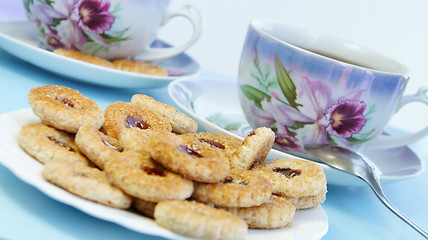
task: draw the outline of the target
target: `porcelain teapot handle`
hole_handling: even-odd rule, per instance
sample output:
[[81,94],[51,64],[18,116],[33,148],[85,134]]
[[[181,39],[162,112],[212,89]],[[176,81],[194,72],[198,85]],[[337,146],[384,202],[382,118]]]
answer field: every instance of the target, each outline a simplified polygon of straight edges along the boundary
[[188,41],[183,44],[179,46],[164,48],[149,48],[142,53],[138,54],[135,58],[139,60],[155,60],[162,59],[174,56],[179,54],[183,52],[196,42],[198,40],[202,33],[204,23],[203,18],[200,12],[193,5],[187,4],[180,9],[166,14],[163,21],[162,25],[164,25],[172,19],[172,18],[180,16],[185,18],[191,22],[193,28],[193,32],[191,37]]
[[[423,129],[419,131],[405,135],[401,136],[396,136],[382,135],[375,138],[369,141],[367,147],[373,149],[395,148],[407,145],[417,141],[424,137],[428,135],[428,126]],[[428,98],[427,94],[428,92],[428,88],[420,88],[416,93],[412,95],[404,96],[400,102],[397,108],[397,112],[404,106],[409,103],[415,102],[419,102],[423,103],[428,106]]]

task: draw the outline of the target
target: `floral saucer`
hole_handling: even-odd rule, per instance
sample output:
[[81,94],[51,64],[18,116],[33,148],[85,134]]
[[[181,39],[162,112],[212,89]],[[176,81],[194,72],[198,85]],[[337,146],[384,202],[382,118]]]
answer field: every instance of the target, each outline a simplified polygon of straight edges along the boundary
[[[150,88],[163,87],[167,85],[172,81],[180,77],[190,77],[200,74],[200,67],[198,63],[189,56],[183,53],[170,58],[150,62],[151,64],[167,68],[168,76],[158,76],[121,71],[90,64],[55,54],[40,47],[37,38],[34,34],[29,22],[0,22],[0,47],[11,54],[29,63],[49,71],[81,82],[119,88]],[[167,43],[157,40],[152,44],[158,47],[171,47]]]
[[[238,87],[236,82],[232,80],[190,78],[188,79],[180,79],[171,83],[168,87],[168,91],[170,96],[179,109],[197,121],[201,131],[205,131],[233,136],[242,140],[252,129],[249,125],[240,107],[238,96]],[[407,178],[418,175],[423,171],[424,167],[423,161],[409,147],[401,147],[387,150],[373,149],[362,150],[361,154],[365,156],[381,173],[382,182]],[[364,186],[365,184],[357,178],[345,173],[323,165],[329,184],[352,186]],[[295,156],[272,148],[267,160],[279,158],[297,158]]]

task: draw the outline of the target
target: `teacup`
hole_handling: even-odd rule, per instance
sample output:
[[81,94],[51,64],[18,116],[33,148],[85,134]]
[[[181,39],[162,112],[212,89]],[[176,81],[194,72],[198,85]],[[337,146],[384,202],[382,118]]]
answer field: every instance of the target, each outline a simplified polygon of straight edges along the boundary
[[[169,11],[168,7],[171,0],[51,0],[47,1],[37,0],[24,0],[24,4],[28,18],[32,25],[43,47],[52,50],[59,48],[80,50],[85,53],[98,56],[109,60],[120,58],[132,57],[139,60],[153,60],[171,57],[182,53],[197,41],[202,32],[203,24],[201,14],[193,5],[186,5],[181,9]],[[152,48],[151,45],[156,38],[159,29],[171,19],[178,16],[184,17],[189,20],[193,27],[193,32],[188,41],[179,46],[168,48]]]
[[421,88],[417,94],[409,96],[402,96],[409,79],[408,69],[400,63],[382,54],[359,45],[332,36],[307,31],[275,21],[258,19],[250,23],[241,55],[238,77],[240,104],[249,123],[253,128],[264,126],[273,129],[276,135],[275,148],[297,155],[306,156],[303,146],[311,144],[327,144],[338,145],[360,151],[362,147],[389,148],[403,146],[418,140],[428,134],[428,127],[418,132],[402,136],[386,136],[381,134],[394,114],[403,106],[411,102],[419,101],[428,105],[427,88]]

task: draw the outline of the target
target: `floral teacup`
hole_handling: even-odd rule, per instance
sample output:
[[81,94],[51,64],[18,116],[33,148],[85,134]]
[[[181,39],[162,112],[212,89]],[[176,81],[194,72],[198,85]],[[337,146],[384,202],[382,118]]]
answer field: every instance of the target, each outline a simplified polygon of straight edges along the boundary
[[[168,8],[170,0],[24,0],[24,4],[28,18],[32,25],[43,47],[52,50],[59,48],[79,50],[85,53],[108,59],[131,57],[141,60],[152,60],[165,58],[180,54],[196,42],[202,31],[203,24],[201,16],[197,9],[191,5],[186,5],[181,9],[170,12]],[[180,46],[168,48],[151,48],[150,46],[157,36],[158,29],[165,24],[172,18],[177,16],[184,17],[190,21],[193,27],[193,34],[187,42]]]
[[428,127],[418,132],[404,136],[385,136],[381,134],[393,114],[409,102],[419,101],[428,105],[427,89],[423,88],[415,95],[402,97],[409,78],[408,69],[401,64],[381,54],[363,47],[334,37],[295,28],[279,22],[258,19],[251,22],[247,34],[241,56],[238,77],[240,104],[250,125],[254,128],[262,126],[271,128],[276,134],[275,148],[297,155],[306,156],[303,146],[311,144],[326,144],[339,145],[357,150],[364,146],[379,148],[390,148],[402,146],[418,140],[428,134]]

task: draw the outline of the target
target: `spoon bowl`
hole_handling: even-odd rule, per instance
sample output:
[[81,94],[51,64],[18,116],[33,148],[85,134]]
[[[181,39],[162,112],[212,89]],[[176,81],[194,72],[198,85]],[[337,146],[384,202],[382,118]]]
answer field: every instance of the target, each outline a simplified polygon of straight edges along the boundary
[[366,161],[362,156],[355,152],[346,148],[330,145],[306,145],[305,150],[311,154],[318,161],[328,165],[333,168],[337,169],[356,176],[365,181],[372,189],[376,195],[382,202],[387,207],[394,213],[425,238],[428,239],[428,232],[427,232],[409,219],[395,208],[389,201],[383,192],[380,182],[379,171]]

